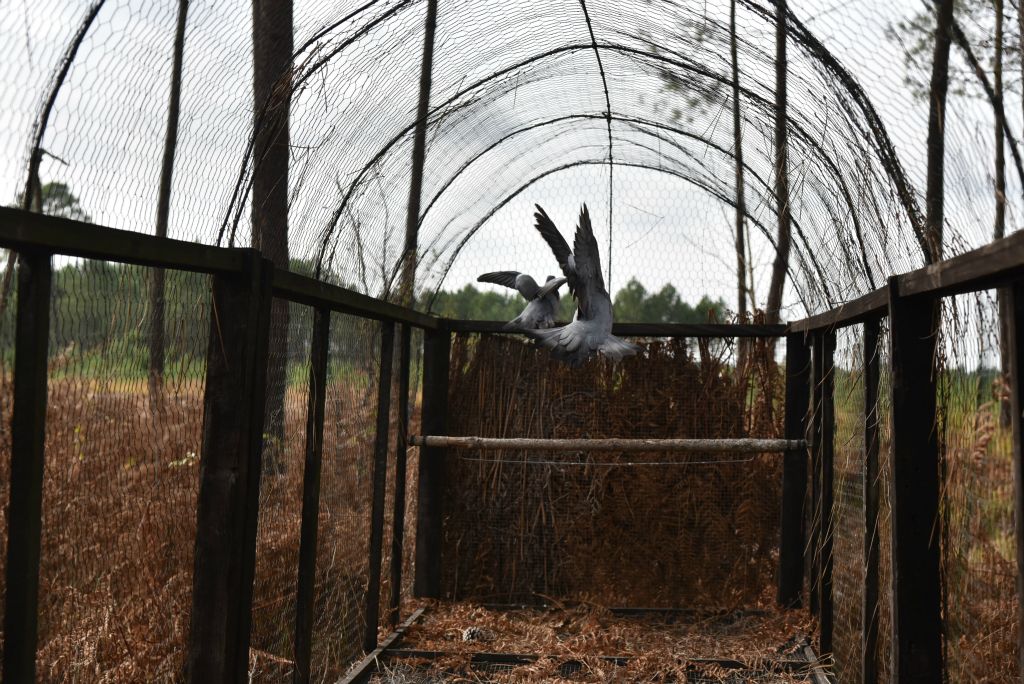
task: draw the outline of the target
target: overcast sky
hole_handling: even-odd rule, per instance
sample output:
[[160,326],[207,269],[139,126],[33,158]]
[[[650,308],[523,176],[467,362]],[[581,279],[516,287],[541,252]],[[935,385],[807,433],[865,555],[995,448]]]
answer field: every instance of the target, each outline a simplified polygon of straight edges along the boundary
[[[176,4],[173,0],[109,0],[81,49],[52,116],[43,147],[66,162],[46,159],[41,179],[68,181],[96,222],[150,233],[154,218]],[[250,3],[246,0],[219,2],[194,0],[190,11],[183,106],[171,230],[173,236],[212,242],[223,220],[239,171],[251,120]],[[733,303],[735,284],[731,209],[691,185],[656,171],[622,168],[615,171],[612,289],[635,277],[652,290],[672,282],[691,303],[706,293]],[[911,179],[923,188],[926,109],[904,87],[902,48],[884,37],[885,27],[923,6],[919,2],[812,0],[790,6],[858,78],[883,118]],[[23,186],[26,155],[34,121],[54,68],[86,10],[82,0],[8,1],[0,27],[0,147],[0,198],[11,203]],[[544,205],[568,237],[582,201],[589,203],[603,250],[607,251],[607,167],[588,166],[547,177],[516,197],[487,220],[453,263],[442,287],[454,290],[486,270],[516,269],[542,276],[554,271],[555,263],[531,227],[534,202]],[[379,39],[398,49],[384,71],[397,86],[385,90],[369,83],[381,70],[374,60],[381,43],[354,44],[341,60],[350,60],[323,76],[332,86],[300,100],[296,118],[334,109],[408,122],[412,115],[419,58],[419,19],[413,16]],[[990,174],[977,166],[991,148],[991,114],[980,104],[961,100],[951,110],[949,172],[958,179],[949,203],[950,218],[978,245],[990,231]],[[306,183],[293,208],[293,254],[311,256],[312,236],[336,202],[336,196],[323,191],[331,174],[346,179],[339,157],[306,156],[291,178]],[[461,46],[493,13],[493,3],[443,2],[438,51],[455,64]],[[332,140],[334,155],[365,156],[384,142],[361,126],[347,131],[295,121],[292,143],[311,146],[321,137]],[[344,12],[348,3],[296,1],[296,36],[305,36]],[[755,230],[753,241],[757,296],[763,301],[773,253]],[[537,38],[519,37],[514,26],[497,21],[490,29],[526,52],[538,51]],[[528,120],[528,102],[518,102],[489,116]],[[404,206],[400,174],[388,188],[389,208]],[[743,34],[746,40],[770,54],[772,38],[762,31]],[[445,146],[434,142],[432,168],[445,168]],[[732,130],[729,116],[717,116],[711,122],[721,136]],[[763,204],[750,210],[771,225],[774,209]],[[597,22],[615,5],[590,1]],[[1011,227],[1016,225],[1019,192],[1013,192]],[[473,177],[485,202],[488,178]],[[510,3],[509,11],[531,11],[532,3]],[[502,58],[480,54],[481,69]],[[450,14],[464,13],[465,35]],[[332,74],[346,74],[345,82],[328,81]],[[399,210],[387,220],[401,226]],[[1021,111],[1016,101],[1007,103],[1011,112]],[[744,64],[755,73],[766,65]],[[703,2],[713,12],[726,8]],[[803,160],[793,159],[796,176]]]

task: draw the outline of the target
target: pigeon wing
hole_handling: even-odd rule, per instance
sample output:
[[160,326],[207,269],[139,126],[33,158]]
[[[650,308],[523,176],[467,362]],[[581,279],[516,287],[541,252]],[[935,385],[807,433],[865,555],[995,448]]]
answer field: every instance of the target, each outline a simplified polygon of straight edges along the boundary
[[600,294],[607,296],[602,274],[598,246],[592,227],[588,210],[584,203],[575,235],[573,253],[575,264],[575,271],[579,286],[575,293],[581,313],[588,319],[591,315],[590,302],[593,297]]
[[537,295],[539,287],[536,282],[531,276],[514,271],[500,271],[482,274],[477,278],[478,282],[487,282],[501,285],[512,289],[516,289],[525,299],[530,300],[534,299]]
[[535,217],[536,221],[535,227],[547,243],[554,254],[569,285],[570,290],[574,292],[576,288],[576,269],[572,250],[551,219],[539,205],[535,205],[536,209]]
[[536,295],[536,299],[542,299],[552,292],[557,292],[558,288],[567,282],[567,278],[563,277],[547,281],[544,286],[541,286]]

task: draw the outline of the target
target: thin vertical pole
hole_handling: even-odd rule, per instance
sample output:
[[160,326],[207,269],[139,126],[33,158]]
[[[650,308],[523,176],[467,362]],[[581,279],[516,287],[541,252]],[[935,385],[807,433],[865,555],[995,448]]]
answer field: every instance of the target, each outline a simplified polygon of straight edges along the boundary
[[[443,501],[445,485],[445,448],[421,447],[418,462],[417,526],[415,556],[414,596],[418,597],[441,598],[443,525]],[[438,330],[429,330],[424,333],[423,372],[422,431],[424,435],[446,435],[451,333],[441,326]]]
[[310,679],[310,670],[317,549],[320,488],[324,423],[329,352],[330,321],[331,313],[329,309],[318,308],[314,311],[307,411],[303,497],[297,583],[293,682],[297,684],[306,684]]
[[822,656],[833,652],[833,597],[832,586],[834,523],[834,454],[835,430],[834,407],[834,353],[836,345],[836,337],[833,330],[823,334],[821,403],[820,488],[821,551],[819,568],[820,576],[819,584],[820,596],[819,602],[820,650]]
[[385,513],[386,476],[389,439],[391,388],[395,324],[384,320],[381,324],[381,344],[376,429],[374,448],[374,462],[372,482],[372,502],[369,553],[368,586],[366,596],[364,646],[366,653],[376,649],[379,613],[383,534]]
[[1011,426],[1013,442],[1016,558],[1018,570],[1016,581],[1018,600],[1018,655],[1020,672],[1024,674],[1024,283],[1018,282],[1007,290],[1009,319],[1008,323],[1009,341],[1009,375],[1011,410]]
[[389,617],[391,627],[396,628],[399,621],[401,594],[405,512],[406,502],[406,464],[408,437],[411,327],[406,324],[401,326],[399,347],[398,412],[396,460],[392,542],[390,575],[391,579],[391,588]]
[[908,300],[899,295],[897,276],[889,279],[890,348],[892,405],[891,410],[892,448],[892,555],[894,580],[893,635],[896,676],[897,682],[940,682],[943,675],[940,561],[939,493],[939,451],[936,416],[935,354],[939,304],[934,300]]
[[204,419],[194,563],[191,624],[187,665],[189,681],[196,683],[219,682],[244,682],[247,678],[261,468],[270,320],[272,264],[250,249],[243,274],[214,275],[204,403]]
[[863,330],[864,402],[864,435],[865,455],[863,479],[863,493],[865,522],[864,539],[865,577],[862,618],[862,684],[876,684],[878,677],[877,659],[879,618],[879,532],[877,523],[879,503],[879,425],[878,402],[880,375],[880,361],[879,348],[880,322],[878,318],[865,321]]
[[[806,448],[785,452],[783,463],[779,572],[777,601],[781,607],[794,608],[801,606],[804,573],[804,554],[806,542],[806,498],[807,494],[808,456]],[[811,355],[805,336],[799,332],[786,335],[785,439],[805,440],[810,406],[810,377]]]
[[22,252],[18,259],[18,277],[13,408],[11,427],[12,444],[9,501],[4,627],[3,682],[35,682],[41,533],[41,520],[44,464],[45,424],[47,400],[47,368],[50,296],[52,279],[51,257],[49,253]]
[[936,5],[936,20],[935,41],[929,95],[930,106],[927,139],[926,208],[926,242],[927,248],[926,259],[931,263],[941,260],[943,251],[945,122],[947,93],[949,80],[948,70],[955,0],[937,0]]
[[812,615],[818,615],[820,606],[821,519],[821,456],[822,434],[822,400],[824,352],[824,341],[822,333],[815,333],[812,338],[812,360],[811,387],[812,411],[810,431],[811,435],[811,482],[812,494],[810,510],[810,530],[809,607]]

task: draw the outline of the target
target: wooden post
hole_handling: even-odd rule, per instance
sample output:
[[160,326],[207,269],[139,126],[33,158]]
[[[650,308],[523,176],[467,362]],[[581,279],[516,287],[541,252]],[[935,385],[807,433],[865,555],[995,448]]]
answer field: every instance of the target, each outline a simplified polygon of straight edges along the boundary
[[369,652],[376,648],[378,631],[383,534],[385,512],[386,476],[389,442],[391,386],[395,325],[393,321],[382,321],[381,326],[381,345],[376,430],[374,449],[374,463],[372,481],[372,501],[369,552],[368,586],[366,596],[364,646],[364,651]]
[[[783,464],[780,551],[778,589],[777,598],[779,605],[785,608],[795,608],[801,606],[804,575],[804,555],[806,539],[805,511],[807,487],[807,448],[786,451]],[[805,439],[810,405],[810,370],[811,360],[810,349],[803,333],[790,333],[786,337],[785,434],[786,439]]]
[[187,664],[189,681],[198,684],[212,682],[244,682],[247,678],[263,436],[267,362],[273,266],[256,252],[250,250],[242,274],[214,275],[204,403],[204,419],[194,563],[191,623]]
[[814,615],[819,615],[820,604],[821,518],[821,454],[822,432],[822,400],[824,352],[824,341],[821,332],[812,335],[811,405],[812,409],[810,430],[811,434],[811,486],[812,492],[810,505],[809,594],[810,612]]
[[832,585],[834,522],[834,454],[835,432],[834,405],[834,353],[836,345],[836,337],[833,330],[823,333],[822,364],[820,442],[820,511],[821,528],[820,537],[819,592],[820,653],[825,656],[833,652],[833,600]]
[[317,547],[321,469],[328,363],[329,357],[330,309],[318,308],[314,311],[307,411],[303,498],[297,582],[293,681],[297,684],[307,684],[310,679],[310,658],[311,654]]
[[1018,282],[1006,291],[1009,300],[1007,309],[1011,317],[1008,322],[1009,346],[1008,350],[1012,437],[1013,441],[1015,515],[1015,541],[1018,572],[1016,580],[1018,599],[1018,655],[1020,672],[1024,673],[1024,443],[1024,378],[1024,283]]
[[939,493],[939,451],[936,418],[936,383],[934,362],[938,316],[938,301],[906,299],[899,295],[897,276],[889,278],[890,353],[892,380],[892,555],[894,582],[893,636],[896,677],[898,682],[940,682],[943,674],[940,563]]
[[391,578],[391,590],[389,610],[390,625],[394,630],[399,623],[401,593],[405,511],[406,505],[406,463],[408,439],[411,327],[407,324],[401,326],[399,349],[398,412],[396,459],[391,562],[390,574]]
[[[442,572],[443,499],[445,486],[445,448],[424,447],[419,450],[417,527],[415,561],[414,595],[418,597],[441,598]],[[442,327],[437,330],[425,332],[423,360],[424,366],[422,410],[422,429],[424,434],[447,435],[447,409],[451,336],[448,330]]]
[[18,278],[13,406],[11,428],[12,451],[11,458],[4,625],[3,682],[35,682],[41,531],[42,494],[43,488],[50,294],[52,278],[51,257],[49,253],[22,252],[18,259]]
[[878,679],[877,657],[879,618],[879,532],[877,523],[879,503],[878,461],[879,451],[879,429],[878,400],[880,373],[879,342],[880,320],[872,317],[863,324],[864,406],[864,434],[865,456],[863,478],[863,493],[865,520],[865,578],[862,617],[862,684],[876,684]]

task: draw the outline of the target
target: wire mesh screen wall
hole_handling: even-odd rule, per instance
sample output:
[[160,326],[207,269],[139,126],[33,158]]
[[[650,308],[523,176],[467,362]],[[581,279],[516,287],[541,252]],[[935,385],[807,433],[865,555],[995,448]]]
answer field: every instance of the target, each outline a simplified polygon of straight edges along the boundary
[[944,364],[940,386],[943,458],[943,506],[941,523],[943,540],[943,587],[946,604],[945,636],[947,667],[952,679],[972,682],[982,678],[1005,681],[1019,679],[1017,573],[1014,528],[1013,469],[1008,390],[1000,353],[999,300],[1006,294],[991,290],[945,300],[947,324],[942,329]]
[[[154,270],[86,260],[66,263],[55,272],[52,299],[47,423],[39,619],[39,676],[47,682],[107,678],[126,680],[168,679],[179,676],[184,664],[182,648],[189,627],[196,502],[209,296],[207,277],[171,272],[167,281],[167,366],[162,395],[156,400],[147,393],[147,370],[142,345],[150,332],[140,325],[147,283]],[[9,345],[4,352],[5,366],[11,362]]]
[[[550,598],[583,598],[607,604],[720,609],[754,605],[772,588],[778,542],[781,465],[779,455],[563,453],[459,450],[448,455],[444,551],[445,595],[500,602],[535,602]],[[769,355],[769,343],[713,339],[645,340],[643,353],[616,366],[599,361],[575,373],[547,359],[545,352],[514,338],[490,335],[458,335],[453,346],[449,412],[451,434],[530,437],[709,437],[777,436],[780,431],[779,383],[774,367],[755,362]],[[738,370],[735,365],[737,344],[748,344],[747,361]]]
[[834,506],[832,526],[835,541],[833,545],[834,647],[834,670],[838,682],[856,681],[860,677],[865,577],[865,520],[864,505],[865,451],[864,445],[865,429],[863,334],[862,326],[852,326],[837,333],[834,377],[835,425],[835,457]]

